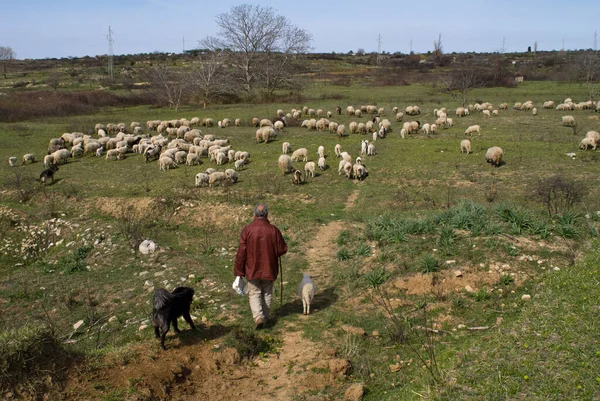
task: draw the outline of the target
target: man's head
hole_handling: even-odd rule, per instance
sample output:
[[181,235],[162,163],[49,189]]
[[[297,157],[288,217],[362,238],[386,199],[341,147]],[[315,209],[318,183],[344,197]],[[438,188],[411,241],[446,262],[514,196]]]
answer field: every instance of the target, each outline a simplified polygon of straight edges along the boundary
[[256,217],[263,218],[267,218],[268,216],[268,210],[266,205],[261,203],[260,203],[258,204],[257,204],[254,210],[254,216]]

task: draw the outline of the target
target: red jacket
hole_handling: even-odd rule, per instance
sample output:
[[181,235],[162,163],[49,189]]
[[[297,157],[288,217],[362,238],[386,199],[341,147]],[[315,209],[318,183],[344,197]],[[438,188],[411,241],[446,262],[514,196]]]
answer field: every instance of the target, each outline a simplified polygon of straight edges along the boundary
[[234,265],[234,276],[244,276],[248,280],[258,279],[271,280],[275,280],[278,275],[278,258],[287,252],[287,245],[279,229],[270,223],[268,219],[255,217],[253,222],[245,226],[241,232],[240,243],[237,253]]

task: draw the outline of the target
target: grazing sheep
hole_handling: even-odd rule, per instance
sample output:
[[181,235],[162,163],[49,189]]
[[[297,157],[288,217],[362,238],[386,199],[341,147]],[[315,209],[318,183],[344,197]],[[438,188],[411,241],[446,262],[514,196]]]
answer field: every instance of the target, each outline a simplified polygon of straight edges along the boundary
[[424,125],[423,123],[422,130],[423,130],[425,134],[429,135],[430,133],[430,124],[426,123]]
[[178,164],[185,164],[187,160],[187,152],[183,151],[176,151],[174,155],[174,161]]
[[349,162],[343,159],[341,160],[340,161],[338,167],[338,174],[340,175],[344,174],[346,164],[350,164],[351,167],[353,165]]
[[[104,153],[104,149],[105,148],[101,147],[97,149],[96,152],[95,151],[97,157],[102,157],[102,156]],[[47,155],[46,157],[48,157]]]
[[476,133],[481,134],[481,129],[479,125],[471,125],[473,126],[469,126],[465,131],[465,135],[471,135],[476,132]]
[[305,175],[305,176],[307,179],[310,174],[311,178],[314,178],[315,174],[316,167],[315,163],[311,161],[312,162],[307,162],[304,167]]
[[566,115],[568,116],[562,116],[562,125],[567,127],[571,127],[575,130],[576,130],[577,124],[574,117],[570,115]]
[[311,278],[308,274],[304,273],[303,278],[301,282],[298,287],[298,293],[302,301],[303,307],[303,314],[306,315],[310,314],[310,307],[315,295],[316,291],[316,286]]
[[466,139],[465,139],[461,141],[460,145],[460,149],[461,153],[471,154],[471,144],[470,140]]
[[34,154],[28,153],[24,155],[22,159],[22,165],[25,165],[29,163],[35,163],[35,158]]
[[508,108],[508,104],[506,103],[502,103],[499,105],[499,109],[502,110],[507,110]]
[[502,164],[503,150],[499,147],[495,146],[488,149],[485,157],[487,162],[491,164],[496,167],[498,167]]
[[291,157],[287,155],[281,155],[278,160],[278,166],[282,173],[284,175],[289,172],[293,172],[293,161]]
[[266,127],[259,128],[256,132],[256,141],[257,143],[264,142],[268,143],[269,142],[276,139],[277,134],[273,128],[268,126],[264,126]]
[[299,148],[292,153],[291,159],[294,161],[299,161],[302,157],[302,161],[306,162],[308,159],[308,150],[305,148]]
[[342,111],[341,107],[337,106],[336,109],[336,113],[339,115],[341,115]]
[[358,109],[356,111],[355,109],[354,116],[357,117],[362,117],[362,110]]
[[327,168],[327,166],[325,157],[320,157],[318,161],[318,167],[322,170],[326,170]]
[[338,137],[342,137],[346,136],[345,125],[338,125],[336,132],[338,136]]
[[278,131],[282,131],[284,127],[284,123],[281,121],[276,121],[273,126],[274,129]]
[[341,157],[341,146],[340,144],[336,144],[334,148],[334,152],[337,158]]
[[347,106],[346,110],[346,114],[349,115],[354,115],[355,111],[354,107],[352,106]]
[[352,157],[346,152],[342,152],[340,155],[343,160],[350,162],[352,161]]
[[352,166],[352,173],[355,179],[359,180],[360,181],[364,180],[368,175],[368,173],[364,165],[358,163]]
[[488,110],[483,110],[482,113],[484,116],[485,117],[486,117],[490,118],[491,116],[491,112]]
[[[159,172],[160,170],[164,171],[168,171],[171,167],[176,168],[177,164],[173,159],[167,156],[163,156],[159,158]],[[108,151],[107,153],[107,158],[108,156]]]
[[431,124],[430,128],[430,132],[431,134],[435,134],[437,131],[437,125],[435,124]]
[[349,125],[349,129],[351,134],[355,134],[357,131],[358,123],[354,121],[351,121]]
[[105,159],[106,161],[113,160],[117,160],[120,158],[120,154],[118,150],[119,149],[111,149],[107,150]]
[[291,145],[289,142],[284,142],[282,145],[282,153],[285,154],[291,153],[292,150]]
[[74,158],[79,157],[84,155],[84,149],[79,145],[75,146],[74,145],[71,149],[71,154],[73,159]]
[[188,153],[186,157],[186,165],[190,165],[191,166],[196,165],[201,163],[199,155],[194,153]]
[[328,128],[329,132],[333,133],[337,133],[337,131],[339,124],[333,121],[329,123]]
[[405,114],[401,112],[397,112],[395,116],[397,122],[401,122],[403,120],[403,116]]
[[376,153],[375,145],[372,143],[370,143],[367,148],[367,155],[370,156],[374,156]]
[[302,176],[302,172],[301,174],[300,170],[295,170],[293,174],[292,181],[294,185],[298,185],[302,183],[303,181]]
[[212,187],[214,183],[214,185],[219,184],[223,186],[228,182],[230,181],[226,173],[224,172],[215,171],[209,175],[209,187]]
[[535,117],[537,114],[537,108],[533,108],[532,111],[532,113]]
[[594,150],[596,150],[597,146],[597,140],[596,142],[593,138],[587,137],[586,137],[582,139],[579,145],[579,148],[583,150],[586,150],[591,147]]
[[226,169],[225,172],[226,176],[227,174],[228,180],[232,183],[237,183],[237,182],[239,179],[239,177],[237,173],[238,172],[233,169]]
[[361,134],[365,134],[367,133],[366,124],[361,122],[361,123],[358,124],[357,129],[357,133]]
[[205,173],[198,173],[195,177],[195,186],[198,187],[202,187],[205,183],[207,187],[209,184],[209,175]]
[[318,156],[321,157],[325,157],[325,147],[323,146],[319,146],[317,152]]
[[8,162],[9,162],[9,166],[11,167],[15,167],[17,162],[17,157],[11,156],[13,157],[9,157]]
[[453,125],[453,119],[451,118],[446,118],[445,127],[443,128],[451,128]]
[[379,135],[377,131],[373,131],[372,134],[372,140],[375,141],[376,141]]
[[555,108],[555,102],[553,101],[545,101],[543,104],[543,108],[546,109],[551,109]]
[[61,160],[62,161],[67,164],[67,159],[72,157],[71,153],[66,149],[60,149],[50,154],[52,155],[54,159],[53,163],[56,164],[60,164]]
[[499,116],[499,110],[497,109],[493,109],[495,110],[492,110],[491,114],[494,116]]
[[361,141],[361,150],[360,154],[363,155],[367,154],[368,140],[363,140],[365,141]]

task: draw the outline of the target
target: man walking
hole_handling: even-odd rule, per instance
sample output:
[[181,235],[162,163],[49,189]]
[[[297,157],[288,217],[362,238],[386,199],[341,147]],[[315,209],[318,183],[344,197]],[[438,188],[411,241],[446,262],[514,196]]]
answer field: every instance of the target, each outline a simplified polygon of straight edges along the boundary
[[287,245],[279,229],[268,221],[268,211],[266,205],[259,203],[254,209],[254,221],[243,228],[240,238],[240,243],[237,253],[234,266],[234,275],[246,277],[249,289],[249,301],[255,323],[256,330],[262,328],[269,317],[271,307],[274,282],[278,275],[278,258],[287,252]]

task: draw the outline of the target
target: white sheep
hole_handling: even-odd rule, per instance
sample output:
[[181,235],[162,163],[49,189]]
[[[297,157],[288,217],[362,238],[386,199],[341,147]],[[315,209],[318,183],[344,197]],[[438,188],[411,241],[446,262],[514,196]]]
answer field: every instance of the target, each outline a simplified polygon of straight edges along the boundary
[[491,117],[491,112],[488,110],[483,110],[482,113],[484,116],[485,117],[489,117],[487,118]]
[[401,122],[403,120],[403,116],[405,114],[401,112],[397,112],[395,116],[397,122]]
[[284,127],[284,123],[281,121],[276,121],[273,126],[274,129],[278,131],[283,131]]
[[465,139],[461,141],[460,145],[460,149],[461,153],[471,154],[471,144],[470,140],[466,139]]
[[225,173],[228,179],[231,183],[237,183],[237,182],[239,179],[239,177],[237,173],[238,172],[233,169],[227,169],[226,168]]
[[303,181],[302,176],[302,172],[301,174],[300,170],[295,170],[293,174],[292,181],[294,185],[298,185],[302,183]]
[[499,147],[495,146],[488,149],[485,157],[486,161],[496,167],[500,167],[502,163],[503,154],[503,150]]
[[437,131],[437,125],[435,124],[431,124],[430,128],[430,132],[431,134],[435,134]]
[[303,278],[301,282],[298,287],[298,293],[302,301],[303,307],[303,314],[306,315],[310,314],[310,307],[315,295],[316,291],[316,285],[308,274],[304,273]]
[[282,173],[284,175],[289,172],[293,171],[293,161],[290,156],[286,155],[281,155],[278,160],[278,166]]
[[308,159],[308,150],[305,148],[299,148],[292,153],[291,159],[294,161],[299,161],[301,158],[305,163]]
[[576,128],[577,125],[574,117],[570,115],[566,115],[568,116],[562,116],[562,125],[564,126]]
[[61,161],[64,161],[64,163],[67,163],[67,159],[71,157],[71,153],[66,149],[60,149],[50,154],[52,155],[54,160],[53,163],[56,164],[60,164]]
[[494,116],[499,116],[499,110],[497,109],[493,109],[495,110],[492,110],[491,114]]
[[338,137],[342,137],[346,136],[345,125],[341,124],[342,125],[338,125],[336,132],[338,136]]
[[583,150],[586,150],[591,147],[594,150],[596,150],[597,146],[597,140],[596,142],[593,138],[587,137],[586,137],[582,139],[579,145],[579,148]]
[[120,158],[120,154],[118,150],[116,149],[111,149],[107,150],[105,159],[106,161],[113,160],[117,160]]
[[430,133],[430,124],[426,123],[424,125],[423,123],[422,130],[423,130],[425,134],[429,135]]
[[263,119],[261,120],[260,121],[260,127],[266,127],[264,126],[273,127],[273,123],[268,119]]
[[214,183],[214,185],[219,184],[224,185],[231,180],[229,180],[227,174],[224,172],[215,171],[209,175],[209,187],[212,187]]
[[357,131],[358,123],[354,121],[351,121],[349,125],[349,129],[351,134],[355,134]]
[[359,180],[360,181],[364,180],[367,176],[368,174],[366,169],[363,164],[359,164],[357,163],[352,166],[352,173],[354,178]]
[[10,167],[15,167],[17,162],[17,157],[11,156],[13,157],[9,157],[8,162]]
[[288,142],[284,142],[282,145],[282,152],[283,154],[287,154],[291,152],[292,151],[291,144]]
[[317,151],[317,155],[320,157],[325,157],[325,147],[323,146],[319,146]]
[[473,126],[469,126],[465,131],[465,135],[471,135],[476,132],[476,133],[481,134],[481,129],[479,125],[471,125]]
[[30,163],[35,163],[35,158],[34,154],[30,153],[28,153],[24,155],[22,159],[22,165],[24,165]]
[[[102,157],[102,156],[104,153],[104,147],[101,147],[97,149],[96,152],[95,151],[97,157]],[[46,157],[48,157],[47,155]]]
[[362,141],[361,142],[361,150],[360,154],[363,155],[367,154],[368,141],[366,140]]
[[186,159],[186,165],[192,166],[201,163],[199,154],[194,153],[188,153]]
[[341,153],[340,156],[342,159],[348,162],[351,162],[352,160],[352,159],[351,155],[347,152],[345,152],[345,151]]
[[325,157],[320,157],[318,160],[318,167],[322,170],[326,170],[327,168],[326,160]]
[[164,156],[159,157],[159,170],[166,171],[168,171],[172,166],[173,168],[177,167],[177,164],[172,158]]
[[314,178],[315,174],[316,167],[315,163],[311,161],[312,162],[307,162],[304,167],[305,175],[305,176],[307,179],[310,174],[311,178]]
[[376,153],[375,145],[372,143],[371,142],[368,146],[367,151],[367,155],[370,156],[374,156]]
[[238,160],[235,160],[234,165],[236,170],[240,170],[246,164],[246,160],[242,159]]
[[198,173],[195,177],[195,186],[198,187],[202,187],[205,183],[207,187],[209,184],[209,175],[205,173]]

